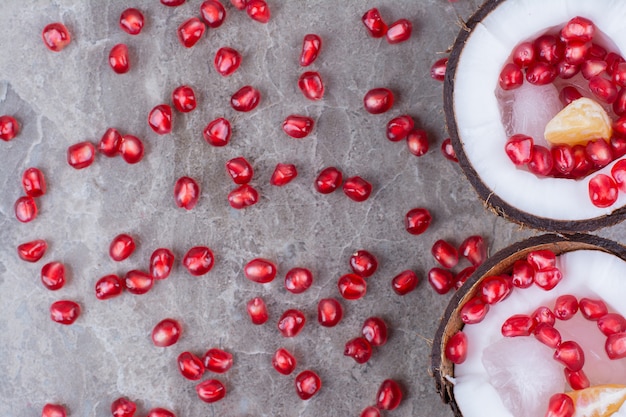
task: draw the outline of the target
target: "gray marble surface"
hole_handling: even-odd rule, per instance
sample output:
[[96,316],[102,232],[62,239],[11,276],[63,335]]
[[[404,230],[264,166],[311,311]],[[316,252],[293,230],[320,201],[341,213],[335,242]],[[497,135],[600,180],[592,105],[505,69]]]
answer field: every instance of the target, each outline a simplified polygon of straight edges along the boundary
[[[457,165],[443,158],[439,148],[446,134],[442,105],[442,84],[429,79],[429,66],[451,46],[463,19],[479,6],[479,0],[393,0],[333,2],[320,0],[269,1],[273,18],[264,26],[226,3],[228,17],[221,28],[209,30],[195,47],[185,50],[175,37],[176,27],[189,17],[199,15],[200,0],[188,0],[183,6],[169,9],[156,0],[117,1],[39,0],[3,0],[0,9],[0,113],[15,115],[23,130],[12,142],[0,142],[0,233],[0,416],[38,416],[45,402],[64,403],[71,416],[108,416],[111,402],[122,395],[138,403],[139,417],[155,406],[170,408],[180,416],[358,416],[363,408],[374,403],[377,388],[386,377],[401,381],[405,395],[400,407],[386,416],[452,416],[436,394],[428,371],[431,342],[449,296],[436,295],[423,278],[434,263],[429,248],[440,237],[458,244],[470,234],[485,235],[491,253],[537,232],[521,229],[485,210]],[[331,330],[317,325],[316,308],[319,298],[338,297],[337,277],[349,271],[348,258],[358,248],[374,252],[381,263],[362,300],[344,301],[345,319]],[[176,370],[176,356],[187,349],[200,355],[213,346],[233,352],[236,365],[220,378],[229,390],[225,400],[209,405],[197,399],[194,382],[183,379]],[[94,284],[103,275],[147,268],[149,256],[156,247],[171,247],[178,259],[172,276],[141,297],[127,293],[106,302],[95,299]],[[65,162],[67,146],[87,139],[96,142],[109,126],[140,137],[146,145],[146,157],[136,166],[98,155],[93,166],[77,172]],[[199,106],[192,114],[175,114],[173,133],[158,137],[145,122],[152,106],[168,101],[174,87],[190,84],[198,94]],[[372,182],[374,190],[368,201],[356,204],[340,192],[321,196],[311,186],[318,170],[331,164],[340,168],[347,176],[360,175]],[[304,34],[317,32],[323,39],[323,50],[311,68],[320,72],[327,86],[323,101],[307,102],[296,87],[302,69],[297,62]],[[225,197],[234,186],[225,173],[224,162],[235,156],[246,156],[255,169],[254,183],[261,195],[258,205],[239,211],[230,208]],[[344,342],[358,335],[365,317],[382,316],[390,326],[390,342],[375,351],[370,362],[360,365],[343,355]],[[297,398],[293,376],[281,376],[270,366],[272,353],[281,345],[295,352],[299,370],[315,369],[324,381],[322,390],[308,402]],[[31,223],[21,225],[14,217],[13,204],[21,194],[21,172],[34,165],[46,174],[49,192],[39,200],[40,215]],[[420,159],[410,154],[404,143],[390,143],[384,136],[384,126],[393,115],[410,114],[430,135],[431,150]],[[411,40],[394,46],[367,36],[359,18],[370,7],[378,7],[388,23],[406,17],[415,25]],[[214,269],[202,277],[191,277],[180,265],[181,256],[194,245],[208,245],[217,255]],[[176,207],[172,195],[174,181],[185,174],[197,179],[203,190],[197,207],[187,212]],[[175,346],[157,349],[149,340],[153,325],[167,316],[183,322],[183,336]],[[212,148],[201,139],[203,126],[220,115],[231,119],[234,127],[232,142],[224,148]],[[395,107],[383,116],[365,113],[361,99],[370,88],[387,86],[397,94]],[[256,256],[275,260],[279,269],[277,280],[264,286],[243,277],[242,266]],[[41,28],[54,21],[65,22],[74,39],[60,54],[47,50],[41,40]],[[211,66],[216,49],[231,45],[243,53],[242,67],[229,78],[220,77]],[[281,130],[281,121],[290,113],[308,114],[317,121],[313,134],[302,140],[289,139]],[[49,320],[49,305],[60,298],[79,301],[84,313],[72,326],[62,326]],[[231,94],[247,83],[262,91],[262,103],[251,113],[237,114],[228,106]],[[285,340],[275,328],[279,315],[288,308],[303,309],[308,321],[301,335]],[[68,267],[68,283],[56,293],[45,289],[38,278],[42,265],[57,259]],[[314,271],[314,286],[300,296],[287,292],[281,284],[286,271],[298,265]],[[428,207],[435,217],[427,233],[416,237],[404,231],[403,215],[413,207]],[[117,264],[107,256],[111,238],[123,232],[136,236],[138,248],[129,259]],[[122,41],[130,47],[132,69],[126,75],[117,75],[107,66],[109,48]],[[46,239],[50,246],[44,258],[36,264],[23,263],[16,254],[16,245],[37,238]],[[118,27],[120,12],[133,5],[147,16],[142,34],[132,37]],[[401,297],[392,292],[390,279],[404,269],[414,269],[422,280],[416,291]],[[261,295],[269,305],[270,321],[262,326],[251,325],[244,310],[247,300]],[[284,188],[269,186],[269,177],[277,162],[296,163],[298,178]],[[597,234],[624,241],[623,224]]]

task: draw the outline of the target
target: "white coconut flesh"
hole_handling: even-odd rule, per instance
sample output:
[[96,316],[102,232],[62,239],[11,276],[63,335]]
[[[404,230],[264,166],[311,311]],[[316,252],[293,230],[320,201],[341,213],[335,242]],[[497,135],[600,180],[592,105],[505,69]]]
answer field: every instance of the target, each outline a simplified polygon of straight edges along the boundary
[[[623,25],[626,20],[626,0],[508,0],[501,3],[472,31],[460,55],[455,74],[453,101],[458,136],[468,159],[482,182],[494,193],[511,206],[530,214],[551,219],[573,221],[589,219],[607,215],[626,204],[626,193],[621,193],[613,205],[604,209],[594,206],[589,198],[588,181],[597,173],[609,174],[616,161],[584,179],[578,180],[544,177],[538,177],[524,169],[517,168],[507,156],[504,147],[508,137],[500,112],[499,101],[496,95],[500,73],[515,47],[522,41],[534,39],[545,33],[561,27],[575,16],[581,16],[591,20],[611,45],[615,46],[614,52],[622,54],[626,49],[626,32]],[[558,100],[558,91],[554,88],[545,100]],[[547,119],[538,120],[539,128],[543,132]],[[534,111],[532,118],[541,119],[541,112]],[[546,103],[540,102],[535,105],[540,108]],[[528,88],[540,88],[529,84]]]
[[[566,382],[563,365],[553,359],[554,350],[544,345],[533,336],[505,337],[501,334],[502,323],[514,314],[532,314],[538,307],[543,306],[553,309],[556,298],[561,295],[570,294],[580,298],[603,299],[610,311],[626,315],[626,262],[615,256],[601,251],[589,250],[577,250],[557,256],[557,266],[562,271],[563,279],[554,289],[547,291],[535,286],[525,289],[515,288],[508,298],[492,306],[482,322],[464,326],[463,331],[467,335],[468,345],[467,358],[463,363],[454,367],[454,398],[464,417],[536,417],[545,415],[550,396],[571,390]],[[585,320],[579,311],[572,319],[565,321],[556,320],[555,327],[561,334],[563,341],[574,340],[584,349],[585,359],[583,370],[589,379],[592,386],[606,384],[626,384],[626,359],[610,360],[605,352],[604,346],[606,338],[597,327],[596,322]],[[626,404],[614,416],[626,417]]]

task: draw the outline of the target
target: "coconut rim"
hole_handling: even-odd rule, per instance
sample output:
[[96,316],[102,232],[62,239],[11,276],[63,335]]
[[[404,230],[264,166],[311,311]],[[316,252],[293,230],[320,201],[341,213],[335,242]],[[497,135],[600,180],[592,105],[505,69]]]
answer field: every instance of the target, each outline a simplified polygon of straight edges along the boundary
[[431,356],[430,374],[435,380],[435,387],[443,402],[449,404],[456,416],[462,416],[462,412],[456,402],[454,394],[454,385],[447,377],[454,377],[454,364],[445,357],[445,347],[451,337],[458,331],[463,329],[464,325],[460,317],[460,311],[465,302],[475,295],[479,285],[484,278],[510,272],[515,261],[526,258],[529,252],[546,249],[553,251],[557,255],[578,250],[597,250],[614,255],[626,262],[626,246],[614,241],[593,235],[583,234],[562,235],[552,234],[544,234],[515,243],[501,250],[486,260],[468,279],[456,292],[449,301],[434,338]]
[[447,129],[460,166],[464,174],[477,193],[479,197],[489,209],[504,218],[524,226],[529,226],[535,229],[551,232],[568,233],[588,232],[617,224],[626,218],[626,206],[621,207],[608,214],[588,219],[574,220],[562,220],[539,216],[519,209],[506,202],[500,197],[483,182],[465,153],[462,140],[459,135],[454,106],[454,87],[458,65],[465,45],[476,26],[501,4],[508,0],[487,0],[478,9],[462,26],[449,55],[444,81],[443,96],[444,111],[446,119]]

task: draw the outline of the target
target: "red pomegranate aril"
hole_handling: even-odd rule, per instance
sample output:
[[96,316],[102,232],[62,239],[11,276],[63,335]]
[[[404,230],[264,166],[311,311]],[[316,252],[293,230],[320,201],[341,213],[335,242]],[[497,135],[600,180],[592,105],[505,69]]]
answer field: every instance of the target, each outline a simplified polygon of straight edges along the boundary
[[166,279],[170,274],[172,270],[175,258],[174,254],[170,250],[166,248],[157,248],[152,254],[150,260],[150,274],[154,279],[159,280]]
[[119,74],[123,74],[128,72],[130,68],[129,56],[128,49],[127,45],[123,44],[117,44],[113,46],[109,54],[109,64],[115,73]]
[[603,60],[592,59],[588,59],[581,64],[580,69],[581,67],[581,72],[583,76],[586,80],[590,80],[592,77],[602,75],[607,69],[607,63]]
[[[534,45],[537,60],[551,65],[555,65],[563,58],[564,52],[564,45],[557,37],[547,34],[539,37],[533,42],[533,47]],[[529,65],[529,71],[533,66],[534,65]]]
[[375,256],[371,253],[365,250],[357,250],[351,257],[349,261],[350,266],[354,273],[361,276],[365,278],[369,277],[374,274],[378,267],[378,262]]
[[606,70],[608,75],[612,77],[614,73],[615,70],[619,64],[625,62],[624,58],[621,56],[613,52],[609,52],[605,57],[604,59],[607,64],[607,66]]
[[543,62],[534,62],[526,71],[526,75],[525,77],[528,82],[534,85],[546,85],[552,83],[556,78],[558,74],[556,67],[547,63]]
[[513,315],[506,320],[503,324],[501,328],[501,332],[504,337],[511,337],[530,336],[533,332],[534,328],[536,324],[531,316],[525,315]]
[[95,290],[96,298],[100,300],[105,300],[116,297],[122,294],[124,290],[124,284],[120,277],[114,274],[110,274],[102,277],[96,282],[95,286]]
[[80,306],[76,302],[68,300],[61,300],[53,303],[50,307],[50,316],[52,320],[58,323],[65,325],[70,325],[76,321],[79,316],[81,312]]
[[230,0],[230,2],[233,6],[239,10],[244,10],[246,6],[247,2],[247,0]]
[[481,236],[477,235],[473,235],[465,239],[460,246],[458,252],[467,259],[468,259],[473,266],[478,266],[484,262],[487,255],[484,240]]
[[35,219],[38,211],[35,200],[29,196],[23,196],[18,198],[14,205],[14,209],[17,220],[23,223],[27,223]]
[[255,258],[247,263],[244,267],[243,271],[246,278],[254,282],[264,284],[273,281],[277,273],[277,269],[275,264],[267,259],[259,258]]
[[229,143],[231,136],[231,124],[227,119],[223,118],[219,118],[210,122],[206,127],[203,132],[203,137],[207,143],[213,146],[219,147],[227,145]]
[[613,136],[610,141],[611,151],[614,157],[614,159],[618,159],[625,155],[626,155],[626,138],[622,137]]
[[623,88],[619,90],[619,91],[616,99],[612,106],[613,110],[616,115],[621,117],[622,116],[626,115],[626,88]]
[[357,363],[362,364],[367,362],[371,358],[372,352],[372,347],[368,341],[363,337],[357,337],[346,342],[344,350],[344,356],[352,357]]
[[564,62],[573,65],[578,65],[584,62],[586,58],[588,51],[591,46],[590,42],[586,41],[578,40],[573,40],[565,43],[564,54]]
[[152,287],[154,283],[154,281],[151,275],[142,271],[136,270],[132,270],[127,272],[124,278],[124,286],[131,294],[140,295],[147,293]]
[[295,165],[289,164],[278,163],[275,168],[270,179],[270,184],[274,186],[283,186],[287,184],[297,177],[298,173]]
[[597,321],[597,325],[599,329],[604,335],[609,336],[612,334],[626,332],[626,319],[622,315],[615,313],[608,313],[601,317]]
[[122,138],[121,134],[114,128],[109,128],[104,134],[101,139],[98,145],[98,151],[104,155],[108,157],[113,157],[117,156],[120,151],[120,149]]
[[285,277],[284,284],[285,289],[295,294],[299,294],[307,290],[312,284],[313,280],[313,276],[310,270],[303,268],[293,268],[287,272]]
[[608,309],[605,303],[601,300],[597,300],[586,298],[581,298],[579,301],[579,308],[581,313],[585,319],[589,320],[596,321],[608,313]]
[[249,0],[246,5],[246,11],[249,16],[254,20],[264,24],[270,20],[271,15],[269,7],[264,0]]
[[565,61],[560,61],[556,67],[558,77],[562,79],[568,79],[572,78],[580,72],[580,64],[571,64]]
[[557,319],[562,320],[568,320],[572,318],[578,310],[578,302],[577,298],[572,295],[566,294],[558,297],[555,302],[555,305],[552,311]]
[[297,362],[295,358],[287,349],[283,348],[279,348],[275,353],[272,358],[272,364],[275,370],[281,374],[285,375],[289,375],[295,370]]
[[368,406],[361,412],[360,417],[380,417],[380,410],[374,406]]
[[248,302],[246,308],[247,308],[247,312],[253,324],[258,325],[264,324],[269,318],[266,305],[263,299],[259,297],[255,297]]
[[213,403],[218,401],[224,398],[226,394],[226,389],[222,382],[218,380],[214,379],[209,379],[211,380],[206,380],[198,384],[195,388],[199,399],[207,403]]
[[512,280],[512,285],[519,288],[527,288],[531,286],[534,280],[534,268],[530,263],[525,260],[519,260],[514,263],[513,267]]
[[584,364],[584,352],[578,343],[574,341],[564,341],[559,344],[555,350],[553,357],[555,360],[562,364],[567,368],[575,372],[581,370]]
[[127,163],[132,164],[137,163],[142,160],[144,153],[144,148],[143,144],[141,140],[135,136],[131,135],[124,135],[122,138],[119,151],[122,157]]
[[618,94],[618,90],[616,86],[609,80],[597,75],[590,78],[589,83],[589,90],[593,93],[596,98],[605,103],[611,104],[616,101]]
[[430,75],[432,79],[443,82],[445,78],[446,68],[447,70],[448,59],[446,56],[445,58],[441,58],[434,63],[431,67],[430,71]]
[[121,13],[120,19],[119,23],[122,30],[131,35],[136,35],[140,33],[144,25],[144,16],[138,9],[134,8],[128,8]]
[[61,51],[69,44],[71,40],[71,36],[67,28],[64,24],[58,22],[54,22],[45,26],[42,32],[42,38],[46,47],[52,51],[57,52]]
[[394,96],[392,91],[386,88],[374,88],[366,93],[363,100],[365,109],[368,113],[373,114],[380,114],[384,113],[390,109],[393,105],[394,101]]
[[158,105],[151,110],[148,117],[148,123],[154,132],[160,135],[164,135],[170,133],[172,130],[172,111],[170,106],[166,104]]
[[294,309],[289,309],[282,314],[278,322],[278,328],[283,337],[294,337],[298,335],[302,330],[306,322],[306,319],[304,315],[300,310]]
[[573,390],[581,390],[590,387],[590,382],[588,378],[582,369],[576,372],[572,371],[565,367],[564,372],[565,376],[568,383]]
[[200,276],[209,272],[214,267],[214,255],[211,249],[205,246],[197,246],[190,248],[184,256],[182,262],[183,265],[192,276]]
[[65,266],[60,262],[51,262],[44,265],[41,270],[41,280],[43,285],[48,289],[52,291],[57,290],[63,287],[66,281],[65,274]]
[[477,296],[469,299],[463,306],[460,311],[461,319],[465,324],[474,324],[478,323],[482,321],[486,315],[489,309],[489,304],[484,303],[481,297]]
[[201,20],[196,17],[192,17],[184,22],[178,27],[177,32],[178,38],[180,42],[184,47],[189,48],[193,47],[200,39],[203,35],[206,29],[205,24]]
[[588,159],[586,151],[584,146],[580,145],[576,145],[572,147],[572,153],[574,157],[574,167],[571,172],[568,178],[573,178],[577,179],[586,176],[590,172],[593,167],[593,163]]
[[355,176],[349,178],[344,182],[343,187],[344,194],[352,200],[358,202],[362,202],[368,199],[372,191],[372,186],[370,183],[359,176]]
[[551,396],[549,402],[547,411],[544,417],[573,417],[575,411],[575,407],[572,399],[567,395],[563,393],[558,393]]
[[151,337],[154,345],[158,347],[166,347],[171,346],[177,343],[182,333],[182,326],[176,319],[166,318],[156,324],[152,331]]
[[18,255],[22,260],[33,263],[41,259],[44,255],[46,251],[48,246],[46,241],[42,239],[38,239],[21,244],[17,247],[17,251]]
[[320,377],[314,372],[309,370],[305,370],[298,374],[295,379],[296,392],[299,397],[303,400],[308,400],[318,392],[322,385]]
[[388,410],[390,411],[396,409],[399,405],[402,399],[402,391],[400,385],[396,381],[389,379],[384,380],[379,389],[376,396],[376,407],[382,410]]
[[194,90],[191,87],[184,85],[178,87],[173,91],[172,96],[172,101],[176,109],[180,112],[186,113],[191,111],[195,109],[197,104]]
[[626,332],[621,332],[619,333],[613,333],[608,336],[605,344],[605,348],[607,355],[611,360],[615,360],[619,359],[626,358]]
[[176,205],[187,210],[193,209],[197,204],[200,194],[200,187],[194,179],[185,176],[178,179],[174,187],[174,196]]
[[559,98],[564,107],[576,100],[582,98],[582,94],[573,86],[566,86],[561,90],[559,94]]
[[614,204],[617,200],[619,192],[616,182],[610,176],[603,174],[597,174],[589,180],[588,188],[589,190],[589,197],[592,203],[597,207],[604,208],[609,207]]
[[535,271],[534,280],[535,284],[541,288],[547,291],[552,289],[561,281],[562,277],[561,271],[557,268],[547,268],[549,269]]
[[388,29],[387,25],[382,18],[377,8],[372,8],[365,13],[362,17],[362,21],[367,30],[369,35],[374,38],[380,38],[386,35]]
[[595,26],[592,21],[583,17],[577,16],[568,21],[560,31],[560,36],[562,40],[568,43],[575,41],[589,42],[593,39],[595,32]]
[[317,191],[322,194],[328,194],[333,192],[341,186],[343,178],[341,171],[334,167],[327,167],[320,172],[315,180],[314,185]]
[[412,31],[412,24],[409,20],[405,19],[400,19],[389,25],[386,35],[387,42],[391,44],[395,44],[403,42],[409,39],[411,35]]
[[221,75],[225,77],[231,75],[239,68],[241,64],[242,58],[239,52],[233,48],[227,47],[223,47],[217,50],[214,60],[214,66],[217,72]]
[[459,162],[455,151],[450,138],[446,138],[442,143],[441,147],[441,151],[445,158],[449,160],[457,163]]
[[622,87],[626,86],[626,63],[624,62],[620,62],[615,68],[613,72],[612,79],[613,83],[617,86]]
[[340,277],[338,281],[338,288],[340,293],[344,299],[351,300],[356,300],[361,298],[365,296],[367,288],[367,284],[363,277],[352,273],[346,274]]
[[301,66],[305,67],[311,65],[316,59],[318,55],[322,45],[322,40],[318,35],[314,34],[308,34],[304,36],[302,48],[300,57],[299,61]]
[[0,139],[7,142],[11,140],[19,133],[20,127],[16,119],[11,116],[6,115],[2,115],[0,118]]
[[51,404],[47,403],[49,404],[45,404],[42,410],[42,417],[66,417],[67,414],[65,408],[61,405],[55,404]]
[[111,407],[111,412],[114,417],[134,417],[137,408],[134,402],[122,397],[117,399],[112,402]]
[[162,4],[169,7],[176,7],[181,5],[185,3],[185,0],[160,0],[161,4]]
[[609,164],[614,159],[612,153],[610,144],[606,140],[602,139],[596,139],[588,142],[585,147],[585,150],[587,154],[587,159],[591,161],[596,168],[601,168]]
[[511,282],[503,275],[496,275],[492,276],[489,276],[483,279],[479,286],[478,294],[484,303],[493,305],[505,299],[511,294],[512,288]]
[[232,208],[237,209],[242,209],[253,205],[258,202],[259,196],[257,190],[248,184],[244,184],[230,192],[227,198],[229,203]]
[[226,15],[226,11],[222,3],[218,0],[206,0],[201,4],[200,9],[201,14],[202,18],[207,25],[211,28],[216,28],[222,25],[225,19]]
[[419,235],[425,232],[428,228],[432,220],[432,216],[428,210],[424,208],[415,208],[410,210],[409,210],[405,216],[405,229],[411,234],[415,235]]
[[46,193],[46,185],[45,178],[42,172],[37,168],[32,167],[25,170],[22,176],[22,185],[25,192],[27,196],[34,197],[40,197]]
[[531,316],[537,324],[543,323],[551,325],[549,326],[554,326],[555,322],[556,322],[556,318],[553,312],[549,308],[545,306],[541,306],[536,309]]
[[470,266],[465,268],[458,273],[454,278],[454,288],[458,290],[462,287],[462,286],[472,274],[476,271],[477,267],[473,266]]
[[320,75],[318,72],[309,71],[302,74],[298,80],[298,84],[299,88],[305,97],[310,100],[319,100],[323,97],[324,93],[324,85]]
[[457,265],[459,258],[457,249],[453,245],[448,242],[441,239],[436,241],[433,245],[431,249],[431,253],[437,262],[441,265],[446,268],[452,268]]
[[228,352],[217,348],[213,348],[208,350],[202,358],[205,370],[216,373],[225,373],[232,367],[233,363],[233,358],[232,354]]
[[551,325],[544,322],[542,322],[537,324],[534,330],[534,335],[536,339],[545,345],[555,350],[561,342],[561,337],[560,332]]
[[242,112],[248,112],[256,108],[260,101],[261,96],[259,91],[248,85],[243,87],[235,93],[233,95],[231,98],[231,105],[234,110]]
[[185,351],[180,354],[177,359],[178,368],[182,376],[190,380],[199,380],[203,375],[205,370],[202,360],[192,353]]
[[536,250],[530,252],[527,256],[527,261],[532,265],[535,270],[544,270],[556,267],[556,254],[549,250]]
[[587,54],[587,58],[589,59],[593,59],[602,60],[606,57],[607,53],[607,50],[603,47],[595,43],[592,43],[590,48]]
[[81,169],[85,168],[89,166],[94,162],[95,156],[95,148],[93,144],[87,141],[72,145],[68,147],[67,156],[67,160],[69,165],[76,169]]
[[243,157],[236,157],[226,162],[226,169],[229,175],[232,179],[235,184],[246,184],[250,182],[253,176],[253,169],[249,162]]
[[539,145],[533,145],[532,152],[532,156],[530,160],[527,165],[530,171],[536,175],[541,176],[545,176],[549,175],[552,170],[553,166],[553,161],[551,153],[549,149],[543,146]]
[[453,274],[449,270],[435,267],[428,271],[428,281],[434,290],[439,294],[445,294],[451,290],[454,286],[454,279]]
[[384,345],[387,341],[388,337],[388,332],[386,323],[382,319],[378,317],[370,317],[365,320],[361,330],[363,337],[373,346],[379,347]]
[[508,139],[505,145],[505,151],[510,159],[517,167],[528,163],[533,159],[534,145],[534,141],[532,137],[521,134],[515,134]]
[[126,234],[120,234],[115,237],[111,243],[109,249],[109,254],[112,259],[117,262],[122,261],[128,258],[134,251],[136,246],[134,240],[130,235]]
[[573,152],[571,146],[564,144],[552,146],[551,151],[553,162],[553,172],[557,175],[562,176],[566,176],[570,174],[574,168],[574,157]]
[[338,301],[333,298],[327,298],[325,299],[321,299],[318,304],[318,320],[319,324],[325,327],[334,327],[340,322],[343,317],[343,309],[341,305]]
[[611,171],[611,175],[620,191],[626,192],[626,160],[620,160],[612,167]]
[[392,288],[396,294],[401,295],[405,295],[413,291],[418,286],[419,280],[417,276],[414,271],[410,270],[406,270],[397,275],[391,280]]
[[408,148],[411,153],[416,156],[421,156],[428,152],[429,148],[428,136],[426,131],[419,129],[415,129],[408,133],[406,139]]
[[167,409],[158,407],[157,408],[153,408],[148,412],[147,417],[176,417],[176,415],[171,411]]
[[534,46],[531,42],[522,42],[513,49],[512,56],[512,60],[515,65],[520,68],[526,68],[532,64],[536,61],[536,54]]
[[282,125],[283,131],[289,136],[293,138],[300,139],[305,137],[309,135],[312,130],[314,125],[314,121],[312,118],[305,116],[292,114],[292,115],[287,116]]
[[625,137],[626,135],[626,117],[623,116],[613,122],[613,134],[621,137]]
[[499,78],[499,84],[500,88],[506,91],[515,89],[520,87],[523,83],[524,79],[524,75],[520,67],[513,63],[509,63],[504,66],[500,73]]
[[467,337],[463,331],[459,330],[447,341],[445,348],[445,354],[446,358],[452,362],[457,365],[462,363],[466,360],[467,356],[467,349],[468,341]]
[[406,138],[409,133],[414,127],[414,121],[412,117],[408,115],[402,115],[396,117],[392,119],[387,123],[386,134],[387,139],[393,142],[401,141]]

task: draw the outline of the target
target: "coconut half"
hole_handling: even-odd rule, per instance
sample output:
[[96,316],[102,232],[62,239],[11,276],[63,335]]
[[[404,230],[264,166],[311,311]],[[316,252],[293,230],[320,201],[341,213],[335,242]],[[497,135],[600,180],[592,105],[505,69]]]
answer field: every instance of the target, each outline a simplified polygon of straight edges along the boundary
[[[501,335],[501,324],[513,314],[530,314],[537,308],[544,305],[552,309],[556,298],[563,294],[571,294],[579,298],[586,297],[603,300],[611,310],[626,316],[626,247],[612,241],[586,234],[558,235],[549,234],[528,239],[504,249],[487,259],[455,294],[450,301],[434,339],[430,371],[435,380],[436,388],[443,401],[449,404],[456,416],[473,417],[496,417],[521,416],[511,412],[510,399],[503,399],[486,359],[504,344],[511,342],[518,343],[520,354],[535,350],[548,359],[544,363],[533,361],[527,367],[534,377],[539,375],[542,381],[556,376],[556,386],[563,392],[566,386],[562,366],[557,364],[556,373],[544,369],[557,363],[552,358],[553,350],[543,345],[532,336],[507,338]],[[465,302],[475,295],[483,278],[511,272],[516,260],[525,259],[531,251],[547,249],[557,254],[557,264],[563,273],[563,279],[553,290],[546,291],[534,285],[525,289],[514,288],[512,294],[500,303],[492,305],[484,320],[478,324],[464,325],[460,318],[460,311]],[[584,368],[592,384],[615,383],[626,384],[626,359],[611,362],[605,355],[589,355]],[[445,347],[451,337],[462,328],[468,339],[467,359],[461,365],[455,365],[445,356]],[[595,324],[581,317],[578,319],[587,323],[558,321],[555,326],[569,326],[572,338],[578,337],[576,327],[591,326],[593,335],[602,337]],[[539,404],[540,413],[534,415],[543,415],[548,407],[544,397]],[[557,392],[541,392],[545,397]],[[566,330],[561,330],[564,340],[567,335]],[[626,406],[620,411],[626,414]],[[531,393],[520,393],[527,396]]]
[[[626,18],[626,2],[619,0],[487,0],[466,23],[456,40],[448,62],[444,86],[444,106],[449,134],[461,168],[483,201],[495,212],[520,224],[548,231],[569,232],[589,231],[621,222],[626,216],[626,193],[621,193],[614,205],[606,208],[595,207],[589,199],[588,182],[593,175],[577,180],[537,176],[512,164],[504,151],[504,146],[508,137],[497,94],[499,74],[515,47],[520,43],[561,27],[575,16],[585,17],[593,21],[602,38],[618,53],[626,52],[626,33],[623,29]],[[544,100],[538,100],[535,106],[540,107],[554,98],[554,93],[548,93]],[[609,173],[616,160],[596,173]],[[530,118],[541,119],[543,114],[539,111]]]

